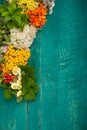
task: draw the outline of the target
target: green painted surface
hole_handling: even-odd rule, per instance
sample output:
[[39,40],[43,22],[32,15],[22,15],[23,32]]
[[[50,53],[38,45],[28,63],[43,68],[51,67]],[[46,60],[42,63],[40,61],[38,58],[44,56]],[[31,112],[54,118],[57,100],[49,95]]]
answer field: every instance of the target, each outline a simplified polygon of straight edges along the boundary
[[54,9],[54,13],[50,16],[48,16],[48,21],[42,31],[39,32],[32,47],[32,55],[30,63],[36,66],[36,70],[40,91],[37,97],[37,101],[26,103],[28,102],[22,102],[21,104],[17,104],[14,99],[14,97],[12,101],[8,102],[3,98],[3,91],[4,90],[0,89],[0,130],[87,130],[87,28],[87,0],[56,0],[56,5]]

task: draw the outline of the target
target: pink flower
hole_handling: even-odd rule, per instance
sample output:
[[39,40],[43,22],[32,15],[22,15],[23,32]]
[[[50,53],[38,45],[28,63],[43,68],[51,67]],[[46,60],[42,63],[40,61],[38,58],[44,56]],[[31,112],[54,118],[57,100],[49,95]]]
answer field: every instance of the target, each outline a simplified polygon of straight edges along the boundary
[[6,52],[8,48],[8,46],[2,46],[1,49],[2,53],[6,53]]

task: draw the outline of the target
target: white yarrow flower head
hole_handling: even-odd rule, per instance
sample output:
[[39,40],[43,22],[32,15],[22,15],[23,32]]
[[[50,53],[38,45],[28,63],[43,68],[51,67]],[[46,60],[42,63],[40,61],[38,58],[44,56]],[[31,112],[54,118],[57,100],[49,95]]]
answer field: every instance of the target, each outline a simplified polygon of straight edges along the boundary
[[10,30],[11,36],[11,42],[6,43],[9,45],[13,45],[15,48],[19,49],[21,48],[28,49],[32,44],[34,39],[35,39],[37,31],[37,28],[35,26],[31,25],[25,25],[24,30],[22,32],[18,29],[14,28]]

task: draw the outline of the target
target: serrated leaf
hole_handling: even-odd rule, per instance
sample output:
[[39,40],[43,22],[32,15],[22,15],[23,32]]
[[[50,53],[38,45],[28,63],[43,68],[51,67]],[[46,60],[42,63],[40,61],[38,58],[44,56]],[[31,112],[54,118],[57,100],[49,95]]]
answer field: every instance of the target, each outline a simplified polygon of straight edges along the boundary
[[4,95],[5,99],[10,100],[11,98],[11,93],[10,95],[9,90],[4,90]]
[[12,3],[11,2],[11,6],[10,4],[12,12],[15,10],[16,10],[16,4]]
[[5,21],[6,22],[7,22],[11,20],[12,18],[12,16],[11,15],[7,15],[7,17],[6,15],[4,19]]
[[17,16],[14,18],[15,20],[19,25],[20,27],[21,23],[21,17],[19,16]]
[[7,8],[9,13],[12,15],[13,13],[12,7],[11,6],[7,6],[9,7]]

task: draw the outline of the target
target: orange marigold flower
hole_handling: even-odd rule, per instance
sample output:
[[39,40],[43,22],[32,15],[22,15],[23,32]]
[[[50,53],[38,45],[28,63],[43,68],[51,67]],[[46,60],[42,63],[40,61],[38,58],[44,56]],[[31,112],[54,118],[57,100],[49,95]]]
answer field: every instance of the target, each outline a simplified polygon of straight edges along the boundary
[[40,4],[38,8],[37,8],[33,11],[29,11],[28,10],[27,15],[29,15],[29,20],[31,24],[37,27],[42,27],[44,25],[47,20],[46,19],[47,11],[46,7],[42,4]]

